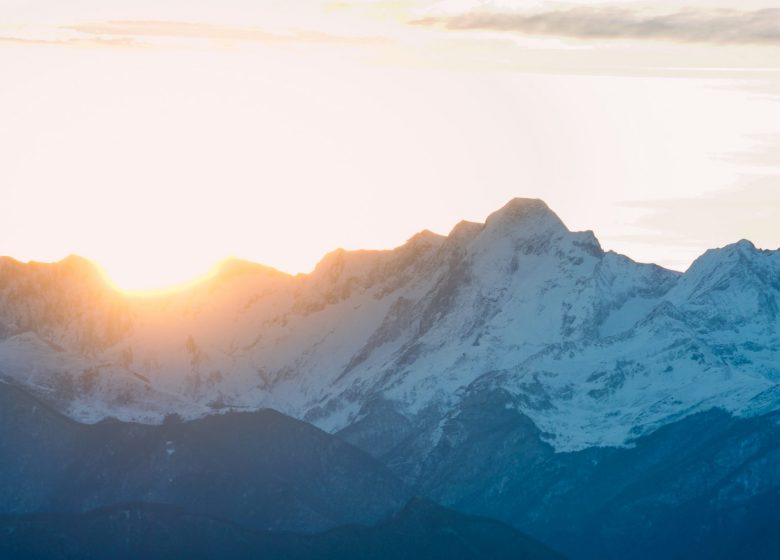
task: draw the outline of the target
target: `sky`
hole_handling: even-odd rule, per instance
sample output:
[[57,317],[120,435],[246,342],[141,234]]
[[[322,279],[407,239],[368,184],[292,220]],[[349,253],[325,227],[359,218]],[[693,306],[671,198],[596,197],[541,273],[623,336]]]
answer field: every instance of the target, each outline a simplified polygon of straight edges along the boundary
[[337,248],[392,248],[424,228],[445,234],[461,219],[480,221],[515,196],[543,198],[572,230],[593,230],[605,248],[682,271],[704,250],[748,238],[761,248],[780,246],[780,0],[561,1],[383,0],[324,1],[318,0],[133,0],[0,0],[0,253],[22,260],[52,261],[77,253],[98,262],[117,286],[128,291],[160,289],[204,274],[221,260],[234,255],[294,273],[310,271],[324,254]]

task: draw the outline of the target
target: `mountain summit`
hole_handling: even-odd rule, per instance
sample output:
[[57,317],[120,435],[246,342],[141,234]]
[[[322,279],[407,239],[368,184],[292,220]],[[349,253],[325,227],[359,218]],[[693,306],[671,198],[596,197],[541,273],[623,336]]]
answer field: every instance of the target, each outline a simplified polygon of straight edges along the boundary
[[521,198],[514,198],[501,208],[488,216],[485,222],[486,229],[492,229],[511,228],[517,230],[521,230],[527,235],[534,231],[543,230],[551,230],[566,231],[566,227],[556,214],[551,210],[545,202],[539,199]]

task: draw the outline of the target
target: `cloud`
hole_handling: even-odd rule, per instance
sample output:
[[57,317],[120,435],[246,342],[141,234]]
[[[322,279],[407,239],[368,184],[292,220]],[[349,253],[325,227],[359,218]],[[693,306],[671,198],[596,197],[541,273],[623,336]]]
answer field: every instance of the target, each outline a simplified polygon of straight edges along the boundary
[[191,22],[152,20],[111,20],[102,22],[81,23],[49,29],[41,36],[24,36],[0,35],[0,44],[72,47],[147,48],[185,44],[189,41],[209,41],[223,43],[267,43],[348,44],[364,45],[386,42],[384,38],[343,34],[334,34],[313,30],[271,31],[256,27],[224,25]]
[[762,246],[777,248],[780,244],[780,174],[745,176],[740,183],[730,188],[695,197],[685,197],[663,200],[625,202],[624,206],[648,210],[634,225],[645,230],[645,234],[627,234],[621,239],[654,243],[668,241],[677,244],[695,244],[713,240],[722,244],[734,242],[741,238],[747,238]]
[[768,134],[752,136],[755,142],[748,150],[723,156],[724,160],[740,164],[762,168],[767,168],[779,175],[780,175],[780,134]]
[[706,250],[727,245],[747,238],[760,248],[777,249],[780,245],[780,174],[744,176],[741,181],[729,188],[716,190],[702,195],[653,200],[624,201],[618,206],[640,210],[641,214],[624,232],[598,235],[605,248],[613,249],[642,262],[654,262],[675,270],[686,270],[690,264]]
[[584,7],[532,12],[478,10],[455,15],[436,16],[413,20],[412,25],[439,26],[455,30],[480,30],[510,32],[522,34],[565,37],[584,40],[651,40],[690,43],[780,45],[780,7],[749,11],[714,9],[686,9],[664,14],[652,13],[645,10],[619,7]]
[[96,47],[105,48],[142,48],[148,46],[133,39],[128,37],[106,38],[91,37],[87,38],[75,38],[53,39],[32,38],[8,36],[0,36],[0,44],[26,46],[48,46],[71,47],[92,48]]
[[90,36],[101,37],[111,36],[180,39],[189,39],[231,42],[260,42],[264,43],[277,42],[326,43],[361,43],[376,42],[382,39],[370,37],[339,35],[309,30],[300,30],[285,32],[271,32],[261,28],[178,21],[136,20],[112,20],[107,22],[87,23],[68,26],[66,29]]

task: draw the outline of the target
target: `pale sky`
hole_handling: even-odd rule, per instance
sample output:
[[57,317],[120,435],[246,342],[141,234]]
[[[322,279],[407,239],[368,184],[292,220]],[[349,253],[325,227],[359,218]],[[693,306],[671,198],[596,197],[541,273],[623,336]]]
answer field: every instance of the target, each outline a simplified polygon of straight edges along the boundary
[[309,271],[325,253],[336,248],[390,248],[424,228],[445,234],[459,219],[481,220],[514,196],[543,198],[573,230],[593,229],[605,248],[681,270],[706,249],[746,238],[767,249],[780,246],[780,0],[613,1],[406,1],[137,0],[0,0],[0,253],[22,260],[55,260],[76,253],[97,261],[120,288],[152,289],[192,279],[225,257],[237,256],[291,272]]

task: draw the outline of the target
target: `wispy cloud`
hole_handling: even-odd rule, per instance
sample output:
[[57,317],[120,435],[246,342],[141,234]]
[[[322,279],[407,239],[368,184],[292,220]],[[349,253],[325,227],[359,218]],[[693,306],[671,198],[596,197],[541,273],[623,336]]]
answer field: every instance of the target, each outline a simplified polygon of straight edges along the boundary
[[[724,155],[723,159],[728,161],[755,167],[768,169],[778,177],[778,193],[780,193],[780,134],[771,134],[769,135],[759,135],[754,137],[755,143],[748,149],[742,152]],[[780,103],[780,93],[775,98]]]
[[440,26],[455,30],[481,30],[511,32],[521,34],[566,37],[584,40],[651,40],[693,43],[776,45],[780,43],[780,9],[772,8],[749,11],[713,9],[686,9],[668,13],[653,13],[643,9],[618,7],[581,7],[543,11],[493,11],[477,10],[460,14],[428,17],[411,21],[413,25],[430,26]]
[[84,48],[142,48],[148,46],[130,37],[101,38],[97,37],[75,38],[57,38],[53,39],[20,37],[10,36],[0,36],[0,45],[35,46],[50,46]]
[[111,21],[72,25],[64,28],[83,34],[100,37],[114,36],[131,37],[197,39],[230,42],[299,42],[324,43],[375,42],[379,38],[369,37],[340,35],[308,30],[298,30],[286,32],[274,32],[255,27],[248,27],[177,21],[135,20],[113,20]]
[[147,48],[151,47],[185,45],[192,41],[204,41],[227,44],[253,43],[348,44],[371,44],[387,41],[380,37],[330,33],[314,30],[271,31],[258,27],[227,25],[178,21],[148,20],[111,20],[100,22],[82,23],[40,30],[37,34],[29,32],[23,35],[6,34],[0,36],[0,44],[81,47]]
[[780,174],[744,177],[740,184],[730,188],[695,197],[682,197],[664,200],[625,202],[625,206],[643,209],[649,211],[636,222],[636,226],[645,230],[646,234],[628,234],[620,236],[623,240],[644,241],[649,243],[672,242],[677,245],[684,244],[700,244],[714,240],[723,244],[734,242],[741,238],[748,238],[760,245],[775,248],[780,244]]

